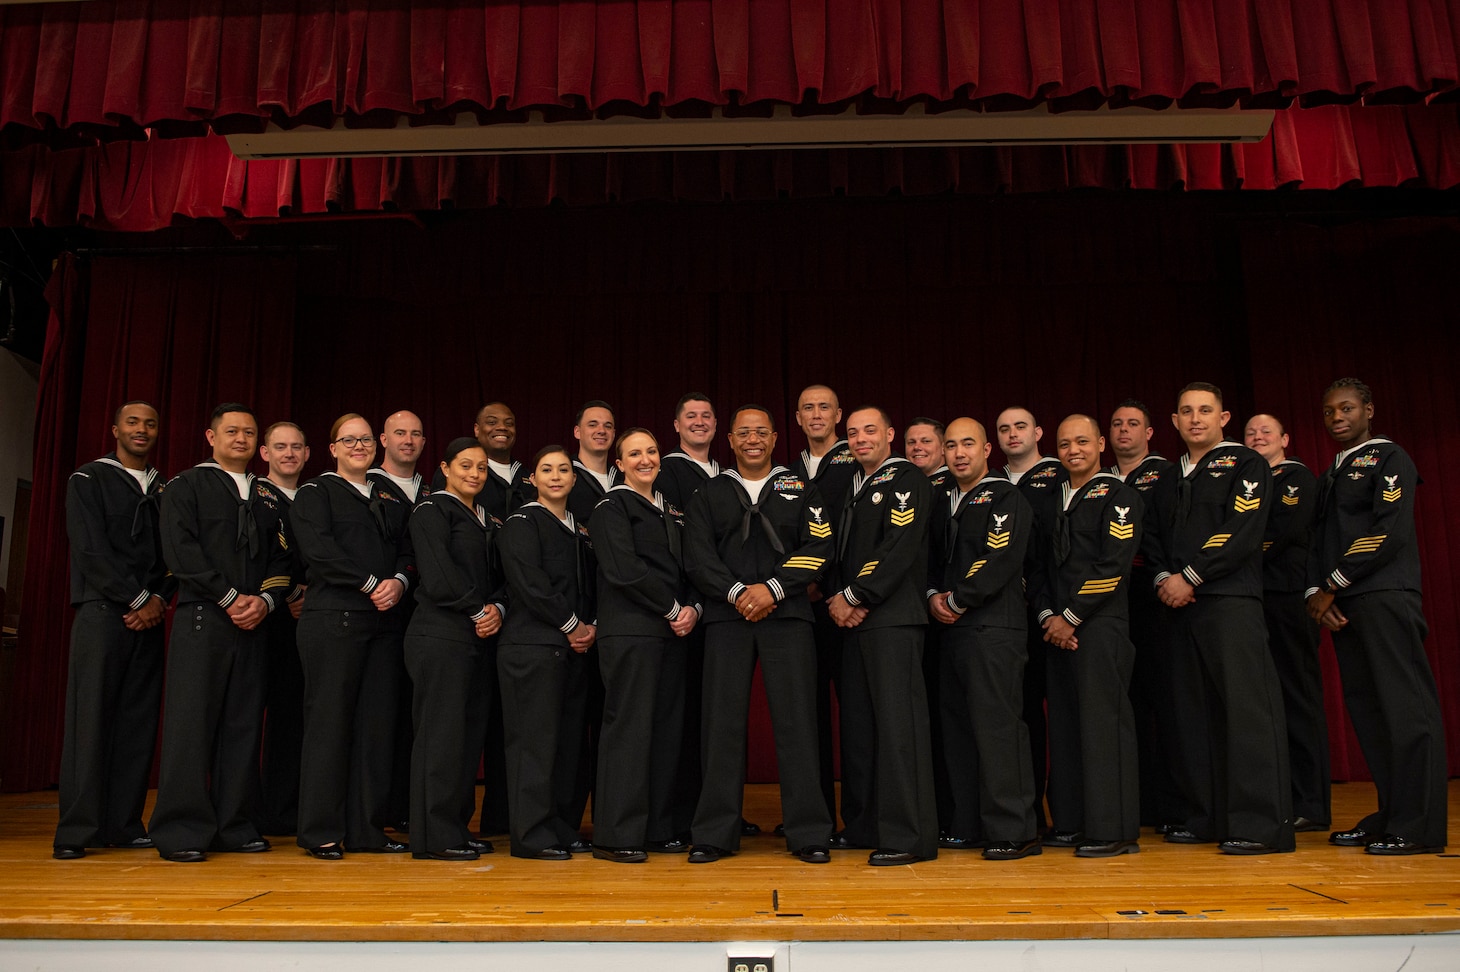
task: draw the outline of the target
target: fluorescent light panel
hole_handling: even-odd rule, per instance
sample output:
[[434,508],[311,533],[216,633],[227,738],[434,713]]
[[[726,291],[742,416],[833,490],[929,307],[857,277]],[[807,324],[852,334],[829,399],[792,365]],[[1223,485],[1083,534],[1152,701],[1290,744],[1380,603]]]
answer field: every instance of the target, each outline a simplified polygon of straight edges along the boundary
[[917,104],[903,114],[858,114],[853,107],[838,114],[797,116],[783,104],[769,118],[725,117],[718,109],[710,118],[642,118],[618,116],[602,119],[548,121],[532,111],[528,120],[480,124],[472,113],[461,113],[454,124],[412,126],[404,115],[393,128],[348,128],[338,119],[331,128],[304,126],[286,129],[270,124],[264,133],[227,135],[231,151],[241,159],[377,156],[483,155],[575,153],[1019,145],[1256,142],[1267,136],[1274,112],[1233,109],[1148,109],[1135,107],[1052,113],[1046,105],[1026,111],[983,112],[961,109],[930,114]]

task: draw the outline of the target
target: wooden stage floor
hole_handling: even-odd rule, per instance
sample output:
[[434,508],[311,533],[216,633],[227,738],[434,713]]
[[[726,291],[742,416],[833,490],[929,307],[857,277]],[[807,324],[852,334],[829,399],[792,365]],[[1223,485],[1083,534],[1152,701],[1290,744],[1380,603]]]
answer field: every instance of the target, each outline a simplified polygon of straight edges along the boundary
[[[1327,845],[1326,834],[1300,834],[1297,853],[1253,858],[1225,857],[1212,846],[1172,846],[1147,833],[1139,855],[1087,861],[1060,850],[1012,863],[985,862],[974,852],[945,852],[936,861],[894,868],[868,868],[864,852],[838,852],[830,865],[808,866],[785,854],[783,843],[767,834],[780,815],[775,786],[751,786],[746,815],[766,827],[767,835],[746,840],[740,854],[712,865],[690,866],[683,858],[653,855],[645,865],[617,865],[580,856],[571,862],[524,861],[500,852],[466,864],[413,860],[407,855],[352,855],[339,864],[315,861],[283,839],[266,855],[215,855],[200,865],[167,864],[151,852],[100,850],[72,863],[50,858],[56,811],[54,792],[0,796],[0,938],[142,940],[526,942],[883,941],[1223,938],[1423,934],[1460,931],[1460,853],[1385,859]],[[1374,803],[1368,783],[1334,786],[1335,821],[1350,826]],[[1460,839],[1460,781],[1451,781],[1451,834]]]

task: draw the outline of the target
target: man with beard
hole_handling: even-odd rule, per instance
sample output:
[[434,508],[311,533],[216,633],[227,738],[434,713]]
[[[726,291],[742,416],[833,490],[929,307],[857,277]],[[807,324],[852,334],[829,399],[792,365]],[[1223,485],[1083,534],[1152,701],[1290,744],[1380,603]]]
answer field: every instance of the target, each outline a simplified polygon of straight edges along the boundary
[[112,454],[81,466],[66,483],[66,510],[71,569],[70,594],[76,613],[72,626],[66,697],[66,717],[58,795],[60,813],[52,856],[61,860],[83,858],[94,845],[146,850],[154,845],[140,819],[146,798],[159,717],[164,659],[164,614],[177,585],[164,563],[160,544],[158,506],[162,485],[160,473],[147,462],[159,436],[158,412],[145,402],[130,401],[117,408],[110,431],[117,444]]

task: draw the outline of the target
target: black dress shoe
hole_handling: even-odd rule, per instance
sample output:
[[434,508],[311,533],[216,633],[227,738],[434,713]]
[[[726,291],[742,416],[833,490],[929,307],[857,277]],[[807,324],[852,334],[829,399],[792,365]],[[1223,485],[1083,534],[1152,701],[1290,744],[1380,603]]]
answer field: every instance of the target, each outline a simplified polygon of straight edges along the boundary
[[494,853],[494,847],[490,840],[474,838],[469,838],[464,845],[479,854],[489,854]]
[[467,846],[445,848],[439,851],[413,852],[411,856],[415,859],[429,859],[443,861],[472,861],[478,859],[479,853],[475,850]]
[[56,845],[53,849],[53,858],[59,860],[71,860],[84,858],[86,854],[84,847],[73,845]]
[[649,852],[658,853],[674,854],[683,853],[689,850],[689,845],[687,841],[677,838],[661,841],[648,841],[645,846]]
[[383,844],[372,847],[352,847],[347,849],[352,853],[371,853],[386,854],[405,853],[409,851],[409,846],[404,843],[388,840]]
[[1155,825],[1152,829],[1158,835],[1164,835],[1174,830],[1182,829],[1182,825],[1173,823],[1163,823]]
[[762,828],[758,825],[743,818],[741,820],[741,835],[746,837],[759,836],[762,832]]
[[590,853],[594,847],[591,842],[581,837],[564,846],[572,854]]
[[229,853],[256,853],[265,852],[271,850],[271,844],[267,839],[260,837],[236,846],[228,847],[217,846],[211,849],[216,852]]
[[712,863],[719,860],[723,856],[729,856],[729,852],[708,844],[696,844],[691,849],[688,856],[688,863],[697,864]]
[[777,824],[773,829],[773,836],[777,837],[784,838],[785,834],[785,826],[783,822]]
[[1026,841],[990,841],[981,854],[984,859],[1001,861],[1014,860],[1042,854],[1042,844],[1038,838],[1032,838]]
[[829,863],[831,859],[828,848],[817,845],[802,848],[794,853],[802,862],[813,864],[822,864]]
[[833,850],[862,849],[872,849],[865,845],[851,841],[846,837],[844,832],[837,832],[830,836],[828,843],[829,848]]
[[155,846],[153,839],[149,836],[144,835],[130,840],[118,843],[106,843],[107,848],[128,849],[153,849]]
[[338,844],[330,844],[307,848],[307,853],[316,859],[328,861],[339,861],[343,859],[344,855],[342,847]]
[[1043,846],[1055,848],[1072,849],[1076,848],[1086,841],[1084,833],[1073,831],[1048,831],[1041,840]]
[[1232,855],[1249,856],[1278,853],[1284,852],[1278,848],[1262,842],[1238,838],[1234,838],[1223,841],[1219,844],[1219,850],[1223,853]]
[[1088,841],[1079,845],[1075,850],[1075,856],[1086,858],[1107,858],[1127,854],[1139,853],[1140,849],[1137,840],[1117,840],[1115,841]]
[[957,836],[950,834],[942,834],[938,839],[939,846],[943,848],[965,850],[981,849],[989,846],[988,841],[971,838]]
[[912,853],[887,849],[877,849],[870,854],[868,860],[869,865],[876,866],[896,866],[916,863],[925,859],[920,856]]
[[644,863],[647,859],[647,854],[645,850],[637,848],[608,848],[596,846],[592,850],[593,858],[619,863]]
[[1354,847],[1363,847],[1375,840],[1380,839],[1380,835],[1372,834],[1358,827],[1349,830],[1332,832],[1329,836],[1329,843],[1339,846]]
[[571,860],[572,854],[564,847],[560,845],[545,848],[531,855],[527,855],[532,859],[541,860],[561,861]]
[[1385,856],[1405,856],[1423,854],[1439,854],[1444,852],[1445,846],[1426,845],[1418,841],[1409,840],[1397,835],[1387,834],[1368,843],[1365,849],[1366,853]]
[[1295,832],[1318,832],[1328,830],[1329,824],[1325,822],[1318,822],[1304,816],[1299,816],[1293,820],[1293,827]]
[[1166,832],[1163,838],[1165,842],[1180,844],[1204,844],[1213,842],[1212,838],[1204,837],[1185,827],[1180,827]]
[[206,856],[204,852],[199,850],[180,850],[161,855],[166,860],[177,863],[191,863],[202,862],[206,860]]
[[405,820],[400,820],[388,824],[389,828],[399,833],[409,833],[409,822]]

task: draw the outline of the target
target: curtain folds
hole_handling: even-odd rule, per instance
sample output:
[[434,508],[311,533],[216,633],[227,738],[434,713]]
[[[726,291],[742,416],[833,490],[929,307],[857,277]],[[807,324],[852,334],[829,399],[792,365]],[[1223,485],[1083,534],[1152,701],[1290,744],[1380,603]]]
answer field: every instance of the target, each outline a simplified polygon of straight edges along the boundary
[[[1320,392],[1337,376],[1356,373],[1376,390],[1376,428],[1408,449],[1424,479],[1417,501],[1431,657],[1445,715],[1451,772],[1460,771],[1460,503],[1443,420],[1460,412],[1460,346],[1453,338],[1455,266],[1460,265],[1460,218],[1361,220],[1335,206],[1308,225],[1281,216],[1282,200],[1251,207],[1214,197],[1084,194],[1067,197],[945,197],[928,200],[793,200],[725,206],[648,205],[478,212],[419,226],[397,220],[278,228],[270,238],[296,252],[96,257],[80,268],[68,257],[52,279],[52,319],[38,405],[35,487],[21,639],[10,698],[0,701],[0,777],[6,790],[51,786],[60,751],[69,616],[62,486],[74,466],[107,450],[111,409],[133,396],[157,403],[163,424],[156,464],[170,476],[204,457],[206,414],[221,399],[249,401],[264,423],[290,417],[316,441],[309,476],[329,466],[322,433],[345,410],[377,418],[406,406],[424,418],[428,469],[486,400],[507,400],[519,415],[518,457],[569,437],[575,408],[588,397],[612,401],[622,427],[641,424],[672,442],[671,405],[686,388],[700,389],[723,409],[754,400],[785,417],[805,383],[829,380],[845,402],[881,401],[899,421],[911,415],[992,417],[1013,401],[1030,405],[1048,431],[1072,411],[1106,416],[1128,396],[1144,400],[1158,416],[1153,448],[1171,458],[1181,447],[1164,415],[1183,382],[1209,379],[1224,388],[1236,436],[1252,413],[1269,411],[1285,421],[1293,453],[1318,470],[1334,456],[1319,416]],[[1323,647],[1335,779],[1357,779],[1367,773],[1344,716],[1330,647]],[[762,714],[751,725],[753,778],[775,778],[769,728]],[[784,463],[803,445],[793,426],[776,446]]]
[[37,407],[32,528],[35,541],[28,547],[22,623],[11,691],[0,722],[7,744],[0,753],[0,773],[7,789],[37,789],[54,785],[61,746],[72,611],[68,604],[68,547],[64,506],[65,482],[75,468],[116,448],[109,431],[114,408],[130,398],[154,403],[161,415],[161,435],[151,461],[168,477],[209,456],[204,434],[210,410],[220,401],[244,401],[269,414],[287,413],[292,394],[295,285],[292,260],[279,257],[218,255],[186,258],[130,257],[85,261],[65,253],[46,291],[51,307]]
[[612,0],[567,3],[525,0],[93,0],[0,6],[0,130],[6,138],[135,137],[148,127],[175,135],[255,128],[268,119],[286,124],[344,117],[365,125],[385,114],[439,115],[458,110],[486,113],[545,107],[585,112],[766,102],[833,104],[860,97],[895,104],[924,99],[982,102],[994,106],[1050,100],[1075,108],[1110,103],[1282,106],[1299,97],[1307,103],[1414,102],[1454,88],[1460,44],[1460,0],[887,0]]
[[1460,108],[1456,106],[1337,106],[1279,111],[1268,139],[1245,145],[1175,145],[856,150],[536,156],[242,161],[232,156],[222,136],[125,142],[57,151],[34,145],[0,155],[0,225],[86,226],[125,231],[150,231],[182,218],[255,219],[338,213],[403,212],[638,201],[707,201],[856,196],[1022,193],[1087,188],[1167,190],[1390,187],[1450,189],[1460,185]]

